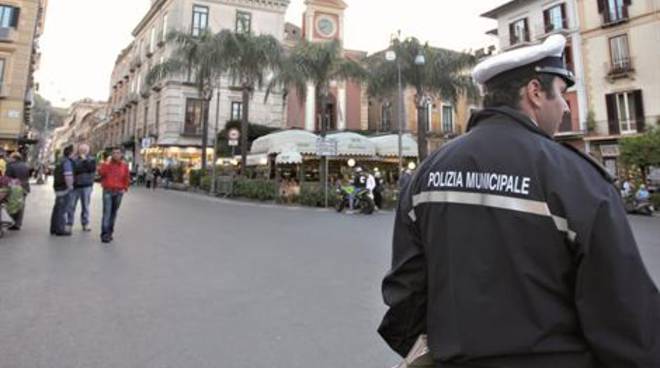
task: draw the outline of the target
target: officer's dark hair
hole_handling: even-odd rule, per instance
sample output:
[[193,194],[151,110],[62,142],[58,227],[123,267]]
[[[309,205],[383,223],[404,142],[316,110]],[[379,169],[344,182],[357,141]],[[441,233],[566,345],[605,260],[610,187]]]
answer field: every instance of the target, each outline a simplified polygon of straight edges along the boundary
[[484,108],[505,106],[519,110],[521,101],[520,92],[521,88],[525,87],[533,80],[538,80],[541,86],[542,91],[546,93],[550,99],[556,98],[553,87],[553,83],[556,76],[547,74],[541,74],[537,73],[532,70],[526,69],[507,73],[486,83],[485,87]]
[[67,145],[63,150],[63,155],[66,157],[70,157],[74,150],[74,146],[72,145]]

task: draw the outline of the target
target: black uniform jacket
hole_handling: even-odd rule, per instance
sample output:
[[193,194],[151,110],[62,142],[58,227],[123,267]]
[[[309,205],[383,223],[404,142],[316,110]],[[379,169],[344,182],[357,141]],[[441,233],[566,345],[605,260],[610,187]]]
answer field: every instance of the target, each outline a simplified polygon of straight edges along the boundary
[[556,143],[523,114],[508,108],[485,109],[471,118],[469,133],[443,147],[424,162],[402,194],[395,222],[392,268],[383,283],[384,299],[389,308],[379,329],[381,335],[395,351],[405,356],[420,334],[427,333],[432,354],[439,367],[566,368],[608,367],[617,368],[637,367],[660,368],[660,296],[642,261],[619,196],[608,174],[598,165],[577,151]]

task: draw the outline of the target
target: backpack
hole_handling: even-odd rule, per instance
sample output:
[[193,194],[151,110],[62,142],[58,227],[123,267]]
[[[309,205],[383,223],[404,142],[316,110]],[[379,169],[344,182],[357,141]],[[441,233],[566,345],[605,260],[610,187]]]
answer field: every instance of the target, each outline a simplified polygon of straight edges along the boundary
[[19,185],[10,185],[8,194],[6,200],[6,210],[10,215],[14,215],[21,211],[24,207],[25,203],[25,192],[23,188]]

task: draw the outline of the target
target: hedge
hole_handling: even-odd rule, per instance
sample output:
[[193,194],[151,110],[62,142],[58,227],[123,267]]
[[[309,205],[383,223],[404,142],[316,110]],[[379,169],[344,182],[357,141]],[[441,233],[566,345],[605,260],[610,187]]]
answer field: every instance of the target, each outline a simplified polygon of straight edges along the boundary
[[234,182],[233,193],[234,197],[238,197],[263,201],[274,201],[279,197],[277,182],[266,180],[239,179]]

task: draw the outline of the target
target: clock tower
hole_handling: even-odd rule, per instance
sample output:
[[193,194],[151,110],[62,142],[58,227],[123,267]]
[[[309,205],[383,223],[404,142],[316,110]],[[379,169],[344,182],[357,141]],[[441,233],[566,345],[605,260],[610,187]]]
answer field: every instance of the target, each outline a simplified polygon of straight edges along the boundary
[[[303,37],[310,42],[321,42],[338,41],[343,44],[344,36],[344,11],[348,6],[343,0],[305,0],[306,10],[304,14],[303,25]],[[337,130],[346,130],[346,102],[347,92],[345,83],[341,82],[334,85],[332,93],[334,102],[328,106],[323,106],[324,110],[331,112],[333,122]],[[308,83],[307,90],[307,98],[305,108],[305,129],[309,131],[314,131],[318,129],[317,119],[318,113],[315,98],[315,86]]]
[[307,7],[304,17],[303,30],[305,38],[311,42],[318,42],[334,40],[344,41],[344,12],[348,5],[341,0],[306,0],[305,4]]

